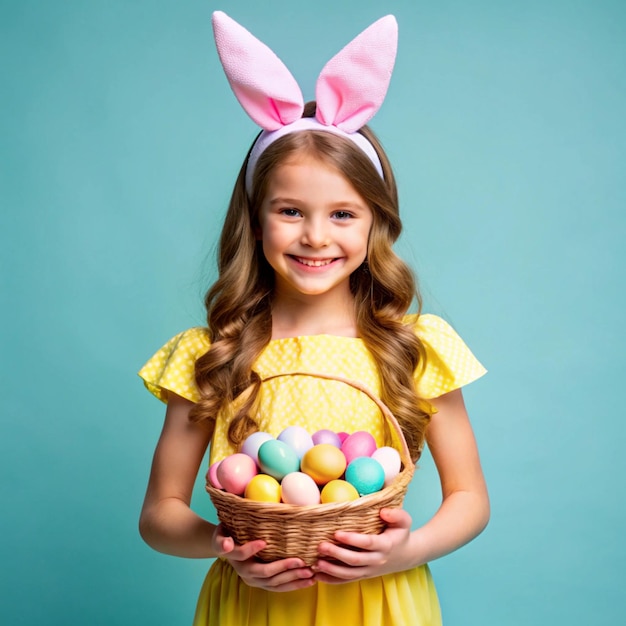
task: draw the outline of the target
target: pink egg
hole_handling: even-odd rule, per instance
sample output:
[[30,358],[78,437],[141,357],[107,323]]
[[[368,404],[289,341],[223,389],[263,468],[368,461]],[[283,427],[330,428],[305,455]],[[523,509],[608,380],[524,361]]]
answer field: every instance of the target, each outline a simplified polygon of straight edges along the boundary
[[217,479],[226,491],[238,495],[243,495],[246,487],[251,478],[257,474],[257,466],[253,459],[248,455],[241,453],[236,453],[223,459],[217,468],[216,473]]
[[341,447],[342,440],[339,435],[335,432],[331,430],[327,429],[321,429],[314,433],[312,437],[313,442],[315,445],[325,443],[333,445],[339,448]]
[[217,489],[223,489],[223,487],[219,481],[217,477],[217,469],[221,462],[222,461],[217,461],[210,466],[208,471],[206,475],[206,481],[212,486]]
[[401,468],[401,460],[399,452],[393,448],[388,446],[384,446],[374,451],[371,457],[379,462],[383,468],[385,475],[385,481],[384,485],[388,486],[399,473]]
[[271,435],[265,432],[258,431],[248,436],[244,441],[241,447],[240,452],[251,457],[258,466],[258,448],[266,441],[273,439]]
[[345,440],[349,435],[349,433],[342,431],[341,431],[337,433],[342,444]]
[[284,503],[302,506],[319,504],[320,500],[320,491],[318,486],[310,476],[301,472],[293,472],[286,475],[281,482],[281,498]]
[[295,451],[300,460],[306,451],[313,447],[313,441],[311,436],[305,428],[298,426],[289,426],[282,431],[276,438],[286,444]]
[[358,457],[370,457],[377,447],[375,439],[371,434],[365,431],[356,431],[347,437],[342,444],[341,449],[349,463],[354,459]]

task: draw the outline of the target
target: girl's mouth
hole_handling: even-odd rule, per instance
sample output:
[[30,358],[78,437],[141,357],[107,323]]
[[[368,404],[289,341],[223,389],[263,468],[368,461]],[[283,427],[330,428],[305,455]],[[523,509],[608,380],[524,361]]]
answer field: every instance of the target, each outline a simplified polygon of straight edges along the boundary
[[314,259],[294,256],[292,254],[291,258],[308,267],[322,267],[330,264],[336,260],[335,258],[318,259]]

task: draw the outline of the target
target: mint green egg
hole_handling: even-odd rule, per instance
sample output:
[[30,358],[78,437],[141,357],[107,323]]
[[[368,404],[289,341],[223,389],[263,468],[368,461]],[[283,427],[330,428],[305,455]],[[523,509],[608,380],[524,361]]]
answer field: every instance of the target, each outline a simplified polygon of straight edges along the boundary
[[299,471],[300,467],[300,460],[295,450],[283,442],[278,440],[273,439],[265,442],[259,447],[258,454],[259,465],[262,471],[280,481],[285,476],[290,473]]

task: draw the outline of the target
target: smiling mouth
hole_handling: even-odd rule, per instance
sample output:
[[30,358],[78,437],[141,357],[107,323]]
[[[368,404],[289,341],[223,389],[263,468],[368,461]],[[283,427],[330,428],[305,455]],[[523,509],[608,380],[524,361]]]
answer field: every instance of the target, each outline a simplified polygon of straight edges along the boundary
[[335,258],[323,259],[314,259],[292,256],[298,262],[309,267],[322,267],[330,264],[336,260]]

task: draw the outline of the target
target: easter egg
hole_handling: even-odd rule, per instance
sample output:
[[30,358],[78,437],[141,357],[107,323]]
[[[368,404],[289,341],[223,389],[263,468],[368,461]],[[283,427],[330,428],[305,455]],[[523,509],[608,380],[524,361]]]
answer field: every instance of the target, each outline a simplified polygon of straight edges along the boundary
[[236,453],[225,458],[221,461],[216,471],[216,477],[219,482],[227,492],[239,495],[243,494],[248,483],[257,473],[257,466],[252,458],[242,453]]
[[304,454],[308,449],[312,448],[314,444],[311,436],[305,428],[298,426],[289,426],[282,431],[277,438],[280,441],[284,442],[295,451],[300,460]]
[[223,487],[219,481],[217,477],[217,469],[222,461],[217,461],[210,466],[207,472],[206,477],[206,482],[208,483],[213,487],[219,489],[223,489]]
[[337,479],[338,480],[332,480],[324,486],[321,492],[321,503],[343,502],[352,501],[359,498],[359,493],[353,485],[346,481]]
[[248,499],[261,502],[269,502],[276,503],[280,502],[281,492],[280,483],[274,478],[265,474],[258,474],[250,480],[245,489],[244,496]]
[[331,430],[327,429],[321,429],[314,433],[312,437],[313,443],[317,445],[317,444],[326,443],[333,445],[339,448],[341,447],[341,443],[342,441],[339,435],[335,432]]
[[298,471],[300,467],[300,460],[294,450],[285,443],[276,439],[271,439],[261,444],[258,451],[259,465],[263,472],[275,478],[276,480],[281,481],[288,473]]
[[342,444],[345,440],[349,435],[349,433],[342,431],[341,431],[337,433]]
[[394,448],[388,446],[384,446],[374,451],[371,457],[379,462],[383,468],[385,476],[384,486],[388,486],[398,474],[401,468],[401,460],[399,452]]
[[244,441],[239,452],[249,455],[258,465],[258,448],[266,441],[273,439],[271,435],[265,432],[257,431],[248,436]]
[[300,472],[292,472],[284,477],[281,483],[281,498],[284,503],[302,506],[319,504],[320,500],[320,493],[319,488],[313,479],[307,474]]
[[350,462],[346,468],[345,479],[354,486],[360,495],[367,495],[380,490],[384,484],[385,476],[383,468],[379,462],[369,457],[357,457]]
[[301,471],[311,476],[318,485],[323,485],[332,480],[341,477],[345,470],[347,464],[346,459],[340,449],[331,444],[323,443],[314,446],[306,452],[301,461]]
[[369,433],[365,431],[356,431],[347,437],[342,444],[341,449],[349,463],[354,459],[358,457],[369,457],[377,448],[376,442],[373,436]]

